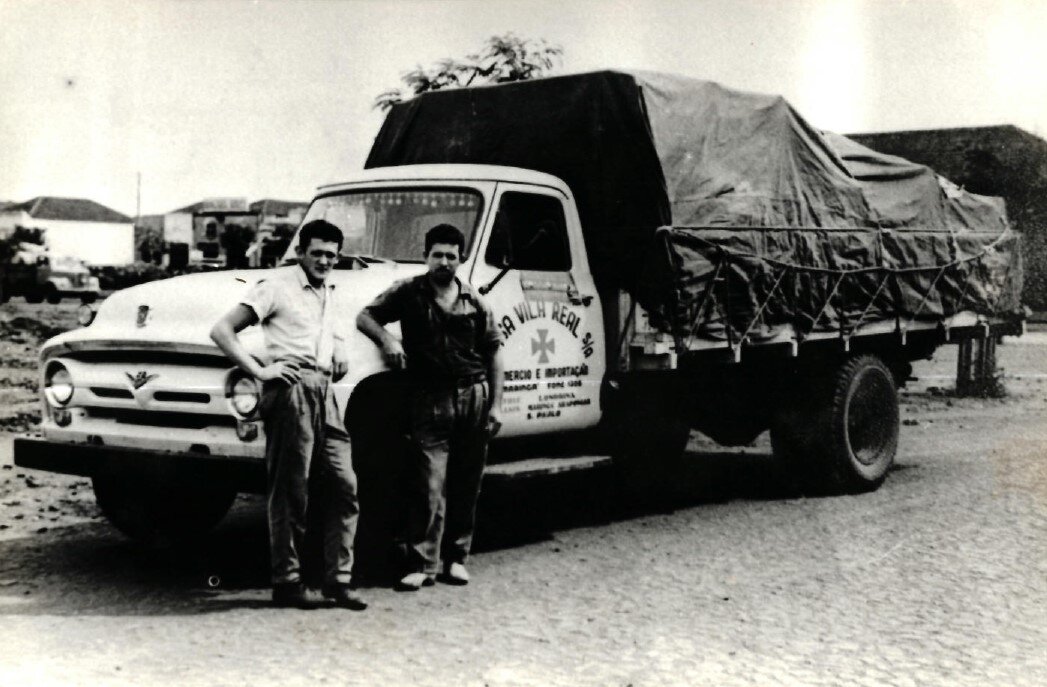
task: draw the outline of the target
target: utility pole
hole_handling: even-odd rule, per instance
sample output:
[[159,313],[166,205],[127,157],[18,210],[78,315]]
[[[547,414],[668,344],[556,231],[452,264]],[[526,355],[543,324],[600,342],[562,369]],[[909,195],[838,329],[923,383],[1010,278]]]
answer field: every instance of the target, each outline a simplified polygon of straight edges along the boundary
[[140,171],[136,173],[137,179],[136,202],[136,212],[135,219],[136,225],[140,220],[141,183],[141,173]]

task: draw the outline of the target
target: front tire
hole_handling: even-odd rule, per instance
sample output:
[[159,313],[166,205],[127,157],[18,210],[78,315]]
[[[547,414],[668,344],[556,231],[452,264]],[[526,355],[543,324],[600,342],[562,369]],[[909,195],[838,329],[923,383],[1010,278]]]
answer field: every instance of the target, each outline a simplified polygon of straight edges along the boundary
[[772,421],[771,435],[774,454],[802,489],[810,493],[859,493],[875,490],[882,484],[894,461],[899,435],[899,412],[895,376],[881,359],[873,355],[863,354],[844,360],[830,373],[801,386],[799,397],[786,399]]
[[61,293],[60,293],[55,285],[49,283],[44,288],[44,295],[48,304],[59,304],[62,299]]
[[345,424],[352,440],[353,467],[357,477],[360,514],[356,533],[354,578],[380,584],[391,584],[400,578],[407,563],[406,539],[409,481],[414,472],[409,466],[409,458],[413,450],[406,438],[407,432],[405,406],[408,397],[406,377],[402,372],[387,372],[364,379],[357,387],[347,405]]
[[104,472],[92,477],[96,500],[102,512],[112,525],[130,538],[147,543],[168,543],[185,541],[201,536],[213,528],[227,513],[236,495],[235,490],[221,485],[203,484],[187,475],[164,481]]

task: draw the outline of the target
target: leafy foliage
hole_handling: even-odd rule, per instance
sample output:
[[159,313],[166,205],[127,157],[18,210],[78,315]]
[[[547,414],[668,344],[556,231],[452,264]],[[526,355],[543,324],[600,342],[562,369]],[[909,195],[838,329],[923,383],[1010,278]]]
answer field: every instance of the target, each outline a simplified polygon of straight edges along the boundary
[[[559,46],[547,44],[544,40],[532,40],[519,37],[511,32],[501,36],[490,36],[481,52],[468,55],[462,60],[447,58],[438,61],[428,68],[424,68],[420,65],[401,76],[409,97],[446,88],[468,87],[472,85],[502,83],[541,78],[562,61],[563,49]],[[376,97],[374,106],[384,111],[405,99],[404,89],[396,88],[383,92]]]

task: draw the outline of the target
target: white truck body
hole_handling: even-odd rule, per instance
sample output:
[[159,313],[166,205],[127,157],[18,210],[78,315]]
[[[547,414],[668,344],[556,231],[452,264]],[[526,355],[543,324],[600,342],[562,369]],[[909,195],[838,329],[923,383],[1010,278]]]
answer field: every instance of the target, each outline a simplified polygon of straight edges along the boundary
[[[102,303],[92,325],[65,333],[47,342],[42,350],[43,367],[57,362],[68,367],[76,389],[68,406],[74,421],[59,427],[49,412],[39,430],[46,440],[62,443],[92,442],[121,448],[149,448],[180,452],[204,445],[212,455],[262,457],[264,433],[249,441],[237,439],[234,414],[226,395],[226,383],[232,368],[208,337],[210,327],[268,273],[267,269],[193,274],[134,287],[116,293]],[[467,189],[481,197],[483,209],[470,233],[472,245],[458,277],[477,286],[490,282],[501,269],[483,260],[500,197],[509,192],[541,195],[562,202],[571,257],[570,270],[544,273],[511,270],[487,296],[505,340],[506,379],[503,412],[505,437],[587,428],[596,425],[600,417],[599,393],[606,361],[602,319],[569,190],[554,177],[524,170],[458,165],[443,167],[394,168],[369,172],[350,182],[322,187],[321,198],[357,190],[379,191],[432,187]],[[422,245],[417,246],[417,263],[381,262],[362,269],[337,269],[330,277],[338,287],[338,317],[349,324],[350,373],[334,386],[343,409],[359,381],[386,369],[376,347],[351,324],[362,307],[397,280],[421,273]],[[250,350],[261,357],[263,349],[260,329],[253,326],[240,335]],[[587,298],[587,305],[569,300],[568,285]],[[136,388],[135,377],[146,381]]]

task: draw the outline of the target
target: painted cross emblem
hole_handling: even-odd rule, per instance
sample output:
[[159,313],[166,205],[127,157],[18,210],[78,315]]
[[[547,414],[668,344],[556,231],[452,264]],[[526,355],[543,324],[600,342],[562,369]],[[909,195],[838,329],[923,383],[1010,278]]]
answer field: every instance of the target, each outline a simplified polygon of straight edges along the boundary
[[549,359],[548,354],[555,352],[555,340],[551,339],[547,340],[548,329],[539,329],[537,333],[539,338],[531,340],[532,355],[539,352],[540,356],[538,362],[541,364],[548,363]]

